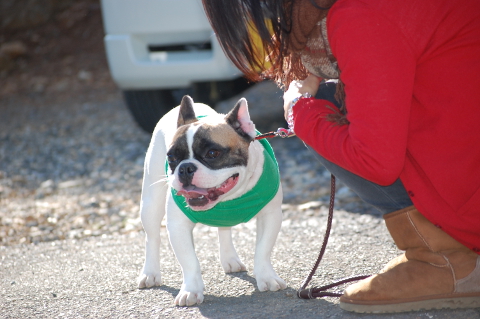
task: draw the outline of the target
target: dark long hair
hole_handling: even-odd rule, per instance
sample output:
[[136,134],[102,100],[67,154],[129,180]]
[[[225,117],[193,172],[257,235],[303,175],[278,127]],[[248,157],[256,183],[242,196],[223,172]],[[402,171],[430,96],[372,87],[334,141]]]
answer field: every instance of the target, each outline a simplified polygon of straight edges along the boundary
[[[302,64],[299,43],[308,35],[304,29],[312,28],[321,18],[326,16],[330,8],[337,0],[202,0],[205,11],[212,27],[216,34],[222,48],[227,56],[248,79],[256,81],[266,78],[274,79],[282,87],[286,87],[293,80],[304,79],[309,73]],[[252,26],[257,34],[261,43],[261,48],[264,52],[259,51],[258,43],[251,36]],[[265,54],[270,66],[266,67]],[[312,10],[317,10],[312,15]]]
[[[253,81],[257,81],[282,69],[283,57],[287,55],[288,41],[288,34],[290,30],[289,19],[292,0],[202,0],[205,11],[215,33],[226,55],[247,78]],[[256,29],[264,49],[268,56],[271,68],[261,75],[255,70],[264,69],[264,59],[256,54],[256,48],[248,34],[252,26]],[[271,29],[268,28],[271,21]]]

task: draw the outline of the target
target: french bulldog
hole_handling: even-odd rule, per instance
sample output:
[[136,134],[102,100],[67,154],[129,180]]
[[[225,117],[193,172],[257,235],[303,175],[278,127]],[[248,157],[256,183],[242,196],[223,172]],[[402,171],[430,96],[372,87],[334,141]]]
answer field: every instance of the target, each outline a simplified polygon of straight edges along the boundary
[[[231,227],[256,216],[257,232],[253,271],[259,291],[275,291],[286,288],[286,284],[275,272],[269,259],[281,226],[282,218],[281,204],[283,197],[278,171],[270,146],[255,139],[256,131],[249,114],[246,100],[242,98],[227,115],[219,114],[205,104],[196,103],[188,96],[184,96],[179,106],[173,109],[160,119],[155,129],[146,155],[140,207],[141,219],[146,235],[145,263],[138,280],[139,289],[162,285],[160,266],[160,230],[162,220],[166,212],[166,225],[170,242],[183,273],[183,282],[174,303],[179,306],[190,306],[201,303],[204,299],[204,286],[199,263],[194,248],[193,230],[197,222],[218,228],[220,261],[225,273],[246,271],[246,267],[239,258],[232,241]],[[252,212],[252,206],[257,210]]]

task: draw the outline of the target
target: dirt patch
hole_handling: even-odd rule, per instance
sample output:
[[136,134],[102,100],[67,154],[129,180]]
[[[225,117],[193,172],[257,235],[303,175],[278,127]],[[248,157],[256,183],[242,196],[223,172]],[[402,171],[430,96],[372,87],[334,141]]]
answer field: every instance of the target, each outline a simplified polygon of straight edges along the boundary
[[25,48],[25,52],[11,60],[9,64],[0,69],[0,105],[26,99],[35,104],[39,100],[57,103],[65,102],[73,97],[81,101],[85,101],[94,98],[98,100],[118,92],[117,88],[111,79],[107,64],[103,42],[104,34],[99,1],[85,0],[77,1],[66,9],[55,14],[47,23],[29,29],[10,31],[0,30],[0,45],[17,42],[22,44]]

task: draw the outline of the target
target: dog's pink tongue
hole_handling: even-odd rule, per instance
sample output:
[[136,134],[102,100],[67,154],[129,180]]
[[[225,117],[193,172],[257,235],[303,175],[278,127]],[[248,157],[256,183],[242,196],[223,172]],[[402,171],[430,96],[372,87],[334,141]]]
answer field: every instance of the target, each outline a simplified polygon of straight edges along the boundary
[[193,185],[187,186],[177,192],[177,195],[184,196],[188,203],[192,207],[204,207],[209,203],[218,200],[219,196],[223,195],[229,191],[235,186],[238,181],[238,174],[236,174],[225,181],[218,187],[214,187],[206,189],[197,187]]
[[177,195],[183,196],[186,198],[197,198],[201,196],[206,196],[209,194],[208,193],[207,189],[201,188],[191,185],[192,186],[188,186],[177,192]]
[[213,201],[218,199],[219,196],[224,194],[231,190],[236,184],[238,175],[236,175],[229,178],[217,188],[214,188],[208,189],[208,198]]

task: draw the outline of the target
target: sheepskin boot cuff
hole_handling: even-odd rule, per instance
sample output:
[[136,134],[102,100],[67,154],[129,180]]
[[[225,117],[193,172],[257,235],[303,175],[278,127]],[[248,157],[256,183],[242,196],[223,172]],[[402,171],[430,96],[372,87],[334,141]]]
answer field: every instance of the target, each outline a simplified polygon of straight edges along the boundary
[[426,219],[415,207],[411,206],[384,216],[386,225],[397,247],[406,252],[388,263],[380,273],[349,286],[340,300],[340,307],[345,310],[363,313],[387,313],[446,308],[471,308],[480,307],[480,256],[463,245]]

